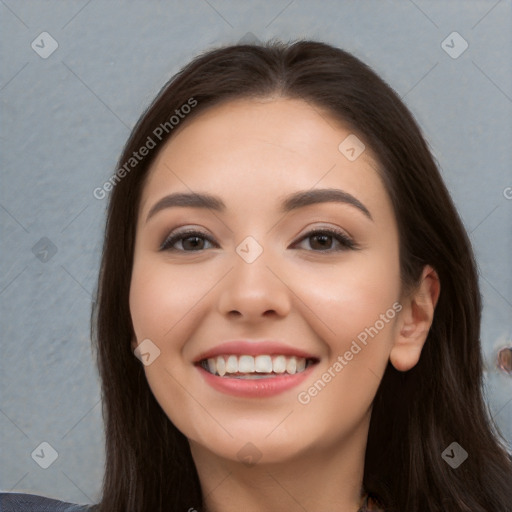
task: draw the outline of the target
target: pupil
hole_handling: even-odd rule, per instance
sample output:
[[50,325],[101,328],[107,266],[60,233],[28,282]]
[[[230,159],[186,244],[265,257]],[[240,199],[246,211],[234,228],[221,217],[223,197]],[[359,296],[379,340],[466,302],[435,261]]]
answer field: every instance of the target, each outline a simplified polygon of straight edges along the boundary
[[[329,235],[317,235],[313,236],[313,238],[320,242],[320,248],[324,248],[330,246],[330,243],[328,243],[330,240],[332,237]],[[313,246],[316,244],[311,244],[313,248]],[[323,242],[327,242],[327,243],[323,243],[322,242],[323,239]]]
[[[184,238],[183,245],[185,249],[193,249],[198,247],[198,241],[200,246],[202,239],[196,236],[192,236],[194,237],[189,237],[185,239]],[[195,241],[188,247],[185,245],[191,240]]]

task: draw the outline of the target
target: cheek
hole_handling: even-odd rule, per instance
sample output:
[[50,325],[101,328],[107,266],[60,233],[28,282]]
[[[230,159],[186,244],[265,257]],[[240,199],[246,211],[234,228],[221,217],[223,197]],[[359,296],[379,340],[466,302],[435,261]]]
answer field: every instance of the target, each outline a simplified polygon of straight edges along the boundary
[[190,272],[178,265],[172,266],[149,260],[143,261],[142,259],[134,264],[130,289],[130,308],[134,329],[138,341],[144,338],[169,339],[169,334],[182,319],[192,312],[194,308],[200,301],[210,286],[211,276],[203,275],[200,269],[194,272]]
[[201,299],[211,286],[212,277],[204,276],[197,272],[186,272],[178,266],[174,267],[157,262],[153,259],[141,257],[134,264],[130,289],[130,308],[135,335],[138,343],[145,339],[149,339],[159,348],[160,353],[151,364],[143,367],[150,388],[157,401],[170,419],[178,429],[192,436],[195,431],[195,424],[189,419],[193,418],[200,425],[206,422],[196,404],[182,384],[191,380],[191,372],[195,371],[190,364],[183,356],[182,349],[187,339],[192,335],[195,323],[190,321],[193,317],[195,307],[199,307]]
[[389,352],[396,335],[398,313],[401,307],[398,301],[401,292],[398,252],[391,250],[376,254],[358,254],[353,258],[326,269],[318,269],[314,272],[302,271],[300,282],[300,295],[316,314],[309,314],[309,320],[322,335],[328,350],[328,358],[311,381],[298,392],[297,401],[317,426],[324,425],[326,444],[335,435],[336,429],[333,424],[348,426],[352,418],[363,418],[370,407],[388,362]]
[[[390,319],[396,318],[393,304],[399,299],[401,286],[398,257],[394,250],[377,255],[369,253],[355,253],[346,259],[335,264],[322,266],[302,266],[300,272],[296,269],[294,281],[294,288],[305,304],[313,314],[308,315],[320,329],[332,352],[341,351],[354,339],[377,322],[383,333],[381,339],[390,335]],[[381,315],[385,315],[387,322],[382,327]]]

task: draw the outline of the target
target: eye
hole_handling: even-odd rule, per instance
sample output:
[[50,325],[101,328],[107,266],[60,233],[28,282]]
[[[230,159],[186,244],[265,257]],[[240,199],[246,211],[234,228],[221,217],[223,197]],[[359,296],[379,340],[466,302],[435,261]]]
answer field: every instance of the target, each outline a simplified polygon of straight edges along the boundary
[[[197,230],[189,230],[171,234],[164,240],[159,249],[161,251],[170,251],[193,252],[201,251],[210,247],[205,247],[205,242],[212,244],[217,247],[218,247],[210,236]],[[174,246],[180,244],[181,248]]]
[[[357,244],[347,235],[344,232],[333,229],[324,228],[310,231],[291,247],[296,246],[302,242],[309,240],[309,250],[317,252],[331,252],[347,250],[358,248]],[[197,230],[188,230],[170,234],[162,243],[159,250],[164,251],[198,252],[210,248],[206,245],[210,244],[214,247],[219,247],[209,235]],[[335,247],[331,247],[334,243]],[[298,247],[303,249],[305,247]]]
[[[305,235],[297,242],[293,245],[295,246],[299,243],[310,239],[309,244],[311,250],[317,252],[331,252],[347,250],[354,250],[358,248],[358,245],[346,234],[340,230],[323,228],[322,229],[312,230]],[[332,248],[333,242],[337,247]]]

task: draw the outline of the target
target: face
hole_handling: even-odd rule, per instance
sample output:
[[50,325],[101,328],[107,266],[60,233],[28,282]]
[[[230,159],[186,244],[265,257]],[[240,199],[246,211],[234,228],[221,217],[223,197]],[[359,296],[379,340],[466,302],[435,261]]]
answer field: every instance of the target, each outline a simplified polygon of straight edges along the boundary
[[[272,99],[264,100],[237,100],[209,109],[181,127],[155,158],[143,191],[137,226],[130,304],[135,336],[132,349],[144,340],[152,355],[144,367],[150,388],[166,415],[189,440],[192,447],[235,462],[249,456],[264,462],[283,461],[320,450],[328,452],[366,434],[372,403],[397,335],[401,295],[397,226],[390,201],[368,147],[354,160],[352,152],[338,148],[352,132],[328,114],[299,100]],[[177,200],[167,196],[193,193],[215,198],[213,202]]]

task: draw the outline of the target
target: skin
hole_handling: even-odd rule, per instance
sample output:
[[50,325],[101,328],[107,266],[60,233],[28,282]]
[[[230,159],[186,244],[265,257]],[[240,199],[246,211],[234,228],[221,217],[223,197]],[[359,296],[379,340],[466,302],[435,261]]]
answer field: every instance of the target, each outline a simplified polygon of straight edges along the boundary
[[[130,306],[135,333],[132,348],[148,337],[160,349],[160,355],[144,369],[151,389],[168,418],[188,437],[208,510],[215,512],[284,510],[333,511],[356,511],[359,506],[367,436],[372,402],[389,359],[398,370],[407,371],[417,363],[431,323],[440,283],[434,270],[426,266],[416,290],[405,297],[400,278],[397,222],[369,147],[352,163],[337,148],[352,131],[320,109],[296,99],[270,98],[232,101],[207,110],[181,126],[156,157],[143,191],[137,226]],[[206,385],[192,361],[202,352],[226,340],[278,340],[317,355],[319,362],[305,384],[268,398],[240,398],[224,394]],[[352,341],[398,301],[402,308],[307,405],[298,402],[297,395],[318,380],[351,345]],[[284,215],[279,211],[284,195],[314,188],[337,188],[354,195],[369,210],[372,220],[352,205],[331,202],[310,205]],[[168,207],[145,221],[152,206],[168,193],[195,191],[220,196],[227,206],[224,212],[188,207]],[[213,238],[215,245],[200,238],[200,250],[192,250],[185,239],[175,243],[173,252],[158,249],[169,233],[194,227]],[[319,238],[303,236],[317,228],[339,228],[357,242],[358,250],[343,248],[332,238],[319,245]],[[264,251],[253,263],[247,263],[235,250],[249,234],[256,239]],[[250,441],[262,456],[255,465],[246,466],[236,454]]]

